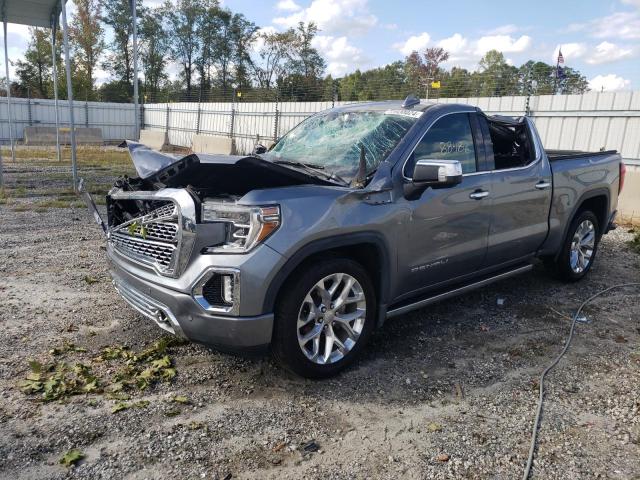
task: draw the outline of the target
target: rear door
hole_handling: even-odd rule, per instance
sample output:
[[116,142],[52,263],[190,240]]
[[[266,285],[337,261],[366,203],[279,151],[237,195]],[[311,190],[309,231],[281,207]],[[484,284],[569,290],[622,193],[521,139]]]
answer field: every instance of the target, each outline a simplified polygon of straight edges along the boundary
[[409,212],[409,220],[404,226],[402,234],[404,240],[400,245],[398,255],[400,269],[406,269],[406,275],[401,275],[401,289],[403,293],[412,292],[466,274],[472,273],[484,263],[490,219],[489,175],[478,175],[478,146],[471,127],[470,112],[446,114],[434,122],[425,134],[405,164],[403,175],[410,179],[416,162],[421,159],[444,159],[460,161],[464,170],[462,184],[447,188],[428,188],[416,200],[405,200]]
[[[537,251],[547,236],[549,212],[552,196],[552,176],[549,164],[541,147],[529,129],[526,141],[530,142],[530,156],[527,164],[513,168],[505,164],[502,168],[494,168],[490,174],[491,184],[491,224],[488,237],[487,266],[493,266],[531,256]],[[487,155],[491,158],[493,146],[485,116],[478,115],[483,133]],[[500,167],[500,162],[494,162]]]

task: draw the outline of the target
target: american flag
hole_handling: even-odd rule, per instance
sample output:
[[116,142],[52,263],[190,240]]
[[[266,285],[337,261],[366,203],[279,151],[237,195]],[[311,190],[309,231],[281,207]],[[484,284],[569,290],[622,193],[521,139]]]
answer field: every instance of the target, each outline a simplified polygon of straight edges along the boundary
[[564,58],[560,49],[559,48],[559,53],[557,59],[558,64],[563,63],[564,63]]

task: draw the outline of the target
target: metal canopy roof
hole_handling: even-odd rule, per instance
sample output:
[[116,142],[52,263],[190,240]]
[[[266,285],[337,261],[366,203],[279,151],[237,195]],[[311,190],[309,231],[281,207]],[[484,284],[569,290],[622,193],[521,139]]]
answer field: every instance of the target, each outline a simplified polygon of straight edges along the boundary
[[9,23],[27,25],[37,27],[51,27],[52,16],[57,20],[60,9],[60,0],[2,0],[0,4],[1,11],[0,12],[1,19]]

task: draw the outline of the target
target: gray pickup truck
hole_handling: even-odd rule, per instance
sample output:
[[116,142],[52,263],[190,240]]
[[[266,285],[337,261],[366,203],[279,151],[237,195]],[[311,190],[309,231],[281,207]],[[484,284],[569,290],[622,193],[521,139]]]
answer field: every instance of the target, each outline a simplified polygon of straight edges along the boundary
[[138,176],[119,178],[107,197],[108,221],[105,225],[86,192],[85,198],[108,239],[107,251],[115,288],[131,306],[169,332],[227,351],[258,350],[270,346],[275,357],[290,370],[307,377],[325,377],[337,373],[357,357],[373,331],[389,318],[529,270],[539,258],[560,278],[577,282],[591,269],[601,236],[613,228],[618,197],[624,178],[624,167],[616,151],[584,152],[545,151],[531,119],[486,116],[480,109],[468,105],[423,103],[411,97],[404,101],[353,104],[318,113],[291,130],[269,150],[259,145],[249,156],[189,155],[181,158],[152,150],[138,143],[127,142]]

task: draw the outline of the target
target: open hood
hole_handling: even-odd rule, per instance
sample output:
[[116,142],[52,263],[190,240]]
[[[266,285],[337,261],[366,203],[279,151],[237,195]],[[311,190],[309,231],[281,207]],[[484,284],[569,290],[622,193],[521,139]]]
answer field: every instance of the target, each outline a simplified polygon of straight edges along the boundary
[[254,156],[195,154],[179,157],[153,150],[137,142],[126,141],[121,146],[128,149],[139,179],[131,179],[130,186],[136,180],[136,187],[160,189],[165,187],[174,188],[183,188],[188,186],[207,195],[223,194],[232,195],[243,195],[252,190],[305,184],[328,185],[336,184],[293,168],[282,166]]

